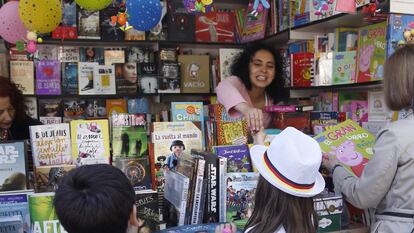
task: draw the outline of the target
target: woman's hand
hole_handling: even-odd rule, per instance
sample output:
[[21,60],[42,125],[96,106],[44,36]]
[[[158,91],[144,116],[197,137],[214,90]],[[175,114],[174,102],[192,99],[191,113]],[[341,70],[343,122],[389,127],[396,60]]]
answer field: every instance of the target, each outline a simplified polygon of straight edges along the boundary
[[264,128],[263,121],[263,112],[262,110],[257,108],[251,107],[245,103],[241,103],[237,105],[234,108],[243,114],[244,118],[247,122],[247,124],[250,130],[255,132],[259,131],[263,126]]
[[252,133],[253,139],[254,141],[252,142],[256,145],[264,145],[265,140],[266,136],[266,133],[264,131],[264,127],[261,127],[259,131]]
[[216,233],[236,233],[237,229],[234,223],[228,223],[224,224],[221,224],[216,227],[215,232]]
[[335,155],[331,155],[324,153],[322,159],[322,165],[330,172],[332,172],[333,167],[338,164],[339,164],[339,161]]

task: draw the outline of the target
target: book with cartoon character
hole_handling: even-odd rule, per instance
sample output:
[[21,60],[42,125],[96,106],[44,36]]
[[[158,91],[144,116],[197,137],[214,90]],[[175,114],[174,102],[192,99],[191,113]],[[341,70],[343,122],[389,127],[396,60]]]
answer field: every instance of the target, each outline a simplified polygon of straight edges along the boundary
[[386,39],[387,33],[387,22],[380,23],[366,26],[359,29],[358,43],[357,76],[357,83],[370,81],[379,80],[383,78],[383,67],[386,57],[386,51],[387,43]]
[[95,164],[102,163],[109,163],[110,156],[109,141],[109,137],[108,120],[104,119],[99,120],[72,120],[70,123],[71,134],[72,154],[73,159],[77,165]]
[[180,71],[181,75],[181,93],[210,93],[210,67],[209,60],[210,60],[208,55],[178,55],[178,61],[181,65]]
[[250,160],[250,156],[249,149],[247,145],[229,145],[227,146],[213,146],[213,152],[218,156],[227,158],[227,172],[251,172],[252,170],[252,166]]
[[358,177],[361,176],[363,170],[366,164],[373,156],[373,147],[375,143],[375,137],[368,131],[359,126],[359,124],[351,120],[347,120],[335,126],[329,127],[323,133],[319,134],[314,138],[320,145],[324,157],[336,156],[341,165],[352,174]]
[[414,27],[414,16],[412,15],[394,14],[390,14],[389,17],[388,31],[387,52],[387,57],[391,56],[395,51],[398,48],[412,42],[414,39],[414,35],[413,31]]

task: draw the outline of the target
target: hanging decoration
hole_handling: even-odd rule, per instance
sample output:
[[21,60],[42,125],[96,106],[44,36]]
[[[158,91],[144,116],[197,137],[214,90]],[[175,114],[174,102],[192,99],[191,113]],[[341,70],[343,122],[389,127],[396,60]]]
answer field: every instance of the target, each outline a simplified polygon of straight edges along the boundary
[[183,0],[183,3],[188,13],[207,13],[211,11],[213,11],[213,0]]
[[248,14],[249,17],[257,17],[259,13],[261,13],[265,8],[268,9],[270,8],[270,5],[267,0],[254,0],[253,5],[251,1],[249,2],[248,9],[251,9]]
[[87,10],[94,11],[98,11],[103,9],[110,5],[113,1],[111,0],[75,0],[76,4],[83,8]]
[[125,31],[133,28],[133,27],[129,25],[128,20],[129,16],[127,13],[127,9],[124,2],[122,2],[121,4],[120,2],[119,9],[117,15],[111,16],[111,20],[110,23],[113,27],[117,27],[121,29],[123,31]]
[[24,39],[27,31],[23,23],[20,19],[18,10],[19,6],[19,2],[15,1],[9,1],[0,8],[0,36],[6,41],[15,45],[16,41]]
[[26,51],[30,54],[34,54],[37,50],[37,43],[42,43],[43,40],[40,38],[38,38],[38,36],[36,32],[32,31],[28,31],[26,35]]
[[379,1],[377,0],[370,0],[370,3],[366,6],[363,7],[362,12],[362,13],[366,15],[364,18],[364,21],[371,23],[375,23],[384,21],[387,19],[387,15],[386,10],[382,9],[379,5]]
[[161,5],[159,0],[128,0],[127,5],[126,3],[128,9],[133,9],[129,14],[129,18],[128,23],[132,26],[137,30],[144,31],[148,31],[158,24],[160,19],[162,10]]
[[19,14],[20,18],[27,29],[31,31],[35,31],[39,33],[48,33],[52,31],[60,24],[62,17],[62,6],[60,0],[20,0],[19,3]]

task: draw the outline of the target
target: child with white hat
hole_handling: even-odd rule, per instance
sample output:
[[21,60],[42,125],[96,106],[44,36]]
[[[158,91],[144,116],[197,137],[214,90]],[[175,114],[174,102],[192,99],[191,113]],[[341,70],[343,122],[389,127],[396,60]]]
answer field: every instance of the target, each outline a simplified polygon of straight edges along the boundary
[[[274,138],[269,147],[264,146],[264,139],[265,135],[262,129],[254,136],[256,145],[250,148],[251,160],[261,175],[257,186],[254,211],[248,221],[244,233],[313,233],[317,231],[318,225],[318,219],[315,211],[312,197],[324,190],[325,182],[322,176],[318,171],[322,160],[322,153],[319,144],[312,138],[298,130],[289,126]],[[228,225],[226,230],[230,229],[235,233],[235,228],[234,224]]]

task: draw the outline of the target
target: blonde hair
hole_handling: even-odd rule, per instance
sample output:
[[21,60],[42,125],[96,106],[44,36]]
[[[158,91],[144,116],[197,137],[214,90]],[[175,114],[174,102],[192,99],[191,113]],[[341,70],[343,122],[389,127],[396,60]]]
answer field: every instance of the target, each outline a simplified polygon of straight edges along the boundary
[[388,107],[392,110],[398,111],[399,110],[406,109],[411,107],[414,95],[414,45],[409,44],[397,50],[386,60],[384,68],[384,90],[385,100]]

